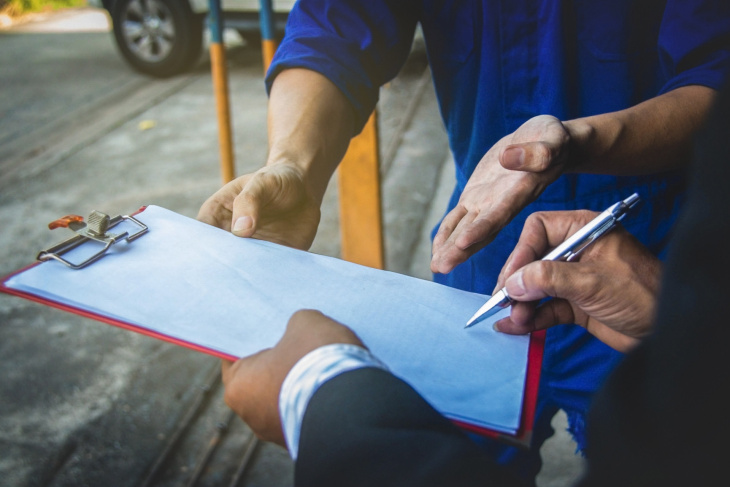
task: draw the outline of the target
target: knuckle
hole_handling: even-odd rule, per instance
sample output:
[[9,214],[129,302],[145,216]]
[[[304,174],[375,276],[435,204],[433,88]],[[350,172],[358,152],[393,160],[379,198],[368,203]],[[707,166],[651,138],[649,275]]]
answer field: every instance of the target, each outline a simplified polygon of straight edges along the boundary
[[300,326],[306,316],[306,310],[299,310],[294,312],[290,318],[288,323],[288,327],[293,328]]
[[599,213],[589,210],[582,209],[584,210],[576,210],[575,214],[580,223],[584,224],[594,219]]
[[234,410],[235,410],[236,402],[236,397],[235,393],[232,388],[226,387],[224,390],[223,398],[226,405],[230,408]]
[[584,289],[586,294],[592,295],[601,290],[605,287],[604,284],[605,284],[603,276],[600,275],[594,272],[583,272],[581,276],[583,281],[582,289]]
[[549,304],[548,308],[549,312],[549,319],[551,324],[559,324],[565,320],[562,316],[561,310],[559,308],[559,304],[553,300]]
[[534,287],[541,290],[546,294],[552,297],[556,297],[557,293],[556,285],[557,279],[556,269],[552,262],[537,261],[532,265],[527,266],[523,275],[523,280],[528,287]]
[[309,309],[300,309],[295,312],[290,318],[288,323],[288,327],[292,329],[297,329],[304,326],[315,316],[322,313],[315,310]]
[[449,225],[445,222],[443,223],[442,223],[438,230],[436,234],[435,239],[445,239],[448,234],[451,233],[451,229]]
[[546,169],[550,164],[552,160],[556,155],[554,149],[548,145],[544,143],[539,143],[535,148],[534,157],[534,161],[537,168],[542,169]]
[[553,282],[554,272],[551,266],[544,262],[539,262],[538,265],[533,266],[533,271],[530,276],[531,280],[533,280],[538,286],[543,287],[549,287],[548,291],[549,291],[551,295],[554,295]]
[[546,215],[546,212],[541,211],[535,212],[530,214],[527,218],[525,222],[525,228],[532,227],[540,224],[544,219]]
[[234,198],[234,206],[241,207],[248,207],[255,206],[259,198],[257,193],[248,186]]

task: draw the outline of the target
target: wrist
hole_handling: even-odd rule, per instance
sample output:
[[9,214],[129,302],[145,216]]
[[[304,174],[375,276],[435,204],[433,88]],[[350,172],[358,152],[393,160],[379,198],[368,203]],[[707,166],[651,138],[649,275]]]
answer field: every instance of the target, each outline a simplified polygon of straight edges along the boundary
[[387,370],[386,366],[365,348],[354,344],[335,343],[323,346],[311,351],[296,362],[287,375],[282,384],[279,394],[279,412],[282,429],[287,447],[293,459],[297,458],[301,424],[310,399],[321,385],[336,376],[351,370],[367,367],[374,367]]
[[318,174],[314,164],[306,159],[301,157],[291,157],[287,154],[281,153],[275,153],[272,149],[272,152],[267,160],[265,167],[273,170],[289,172],[290,177],[294,177],[299,180],[302,184],[307,196],[316,202],[317,207],[321,205],[327,186],[329,180],[328,176]]
[[351,106],[342,92],[324,76],[314,71],[293,68],[282,71],[276,78],[272,86],[269,102],[268,125],[269,154],[266,165],[284,164],[297,168],[311,194],[317,201],[321,202],[330,179],[347,149],[354,130],[354,118]]
[[563,125],[568,133],[570,140],[570,144],[568,156],[565,166],[565,172],[591,172],[585,169],[590,167],[591,162],[601,150],[598,129],[591,118],[581,118],[563,122]]

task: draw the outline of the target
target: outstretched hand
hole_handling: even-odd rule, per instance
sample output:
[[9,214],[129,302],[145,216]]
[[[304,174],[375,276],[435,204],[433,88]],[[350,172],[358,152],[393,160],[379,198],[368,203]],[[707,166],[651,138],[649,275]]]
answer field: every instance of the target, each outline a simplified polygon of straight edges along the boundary
[[340,343],[364,346],[356,334],[348,328],[317,311],[309,310],[300,310],[291,317],[284,335],[274,347],[231,363],[226,361],[222,361],[222,377],[225,388],[224,400],[228,406],[240,416],[259,438],[285,446],[285,441],[278,409],[279,394],[284,380],[294,365],[309,352],[326,345]]
[[570,140],[569,132],[556,117],[541,115],[528,120],[514,133],[504,137],[487,152],[476,167],[467,184],[456,207],[446,215],[434,239],[431,266],[432,272],[447,273],[493,240],[497,233],[506,225],[524,208],[541,194],[547,186],[559,177],[567,160]]
[[241,176],[225,185],[205,202],[199,211],[198,220],[231,232],[242,237],[250,237],[273,242],[304,250],[308,250],[314,239],[320,219],[319,204],[307,189],[302,172],[295,167],[284,163],[264,167],[255,172]]
[[[531,215],[526,222],[518,243],[501,271],[496,290],[506,287],[509,296],[517,301],[512,307],[510,316],[494,324],[499,331],[512,334],[523,334],[547,328],[557,324],[576,323],[614,349],[625,352],[632,348],[651,330],[659,289],[661,270],[661,262],[620,225],[585,250],[577,262],[542,261],[538,259],[565,240],[598,214],[590,211],[565,211],[561,212],[540,212]],[[555,298],[538,306],[537,301],[547,297]]]

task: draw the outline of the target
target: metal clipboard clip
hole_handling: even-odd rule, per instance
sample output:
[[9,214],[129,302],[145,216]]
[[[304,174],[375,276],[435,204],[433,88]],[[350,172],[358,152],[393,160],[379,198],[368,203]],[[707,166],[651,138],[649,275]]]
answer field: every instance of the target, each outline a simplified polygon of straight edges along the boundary
[[[89,215],[88,222],[83,222],[83,217],[76,215],[67,215],[48,224],[49,229],[64,228],[69,228],[74,231],[76,235],[50,248],[40,251],[37,257],[38,261],[56,260],[73,269],[80,269],[94,262],[103,256],[111,246],[120,241],[130,242],[136,239],[148,231],[148,227],[144,224],[131,216],[121,215],[111,218],[106,214],[98,211],[94,211]],[[78,263],[74,263],[62,257],[62,255],[89,241],[93,241],[104,245],[100,250]],[[127,231],[115,234],[107,230],[126,220],[132,222],[140,229],[131,234]]]

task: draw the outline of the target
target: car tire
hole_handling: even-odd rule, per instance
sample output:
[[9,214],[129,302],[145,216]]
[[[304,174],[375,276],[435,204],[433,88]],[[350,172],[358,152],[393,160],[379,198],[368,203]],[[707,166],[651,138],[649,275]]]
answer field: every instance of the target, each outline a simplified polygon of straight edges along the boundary
[[117,46],[125,59],[132,67],[140,72],[157,77],[167,77],[179,74],[190,68],[200,57],[202,46],[202,34],[204,15],[193,14],[187,1],[173,0],[118,0],[114,3],[111,13],[114,35]]

